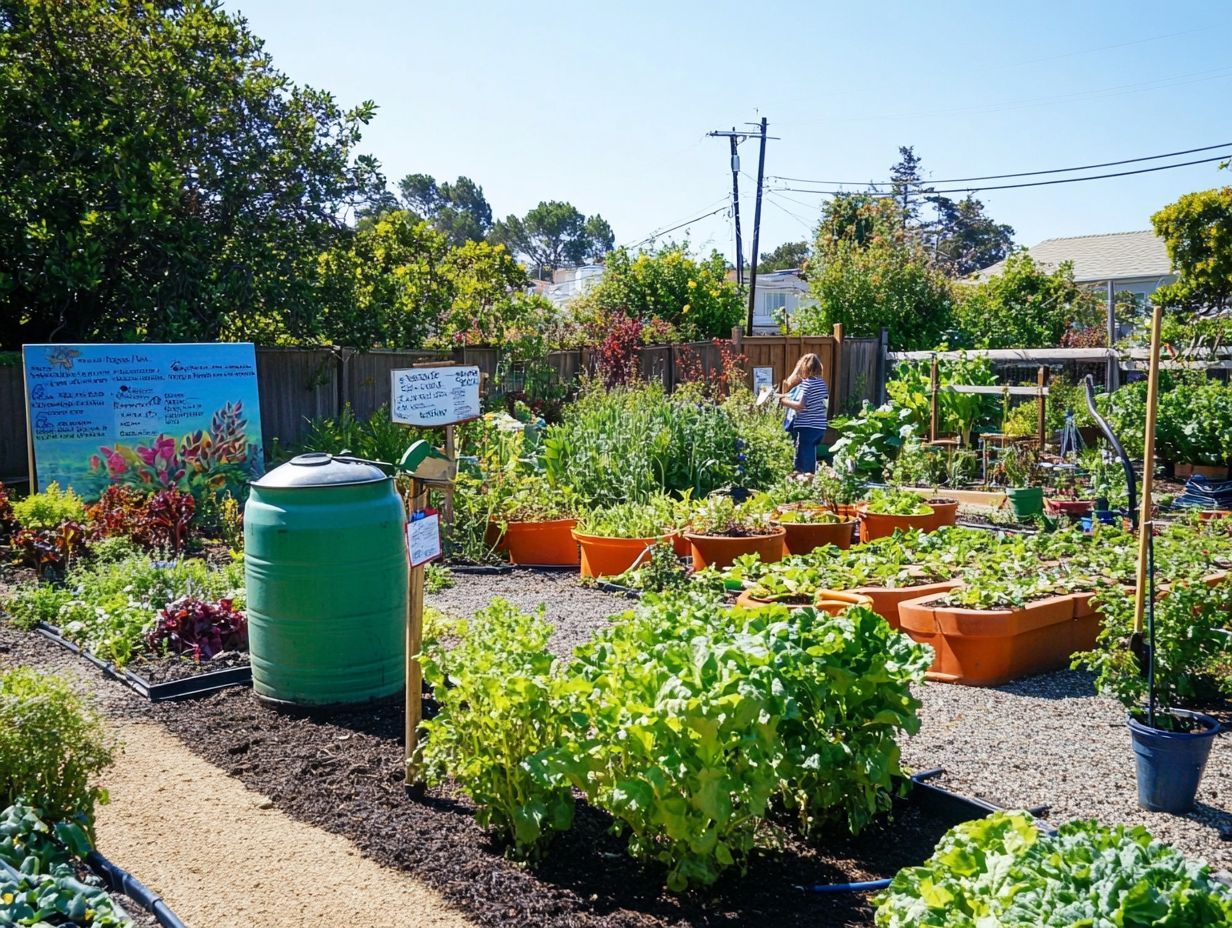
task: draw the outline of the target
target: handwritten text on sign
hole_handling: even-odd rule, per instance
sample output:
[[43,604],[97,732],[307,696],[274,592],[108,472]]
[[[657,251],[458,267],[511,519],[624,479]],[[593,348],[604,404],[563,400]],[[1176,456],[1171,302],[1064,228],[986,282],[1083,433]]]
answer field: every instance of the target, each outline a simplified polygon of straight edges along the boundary
[[442,552],[439,515],[434,512],[416,513],[417,517],[407,523],[407,538],[410,566],[415,567],[440,557]]
[[476,418],[481,414],[479,393],[480,377],[479,368],[474,366],[399,369],[391,371],[392,391],[392,422],[422,426],[445,426]]

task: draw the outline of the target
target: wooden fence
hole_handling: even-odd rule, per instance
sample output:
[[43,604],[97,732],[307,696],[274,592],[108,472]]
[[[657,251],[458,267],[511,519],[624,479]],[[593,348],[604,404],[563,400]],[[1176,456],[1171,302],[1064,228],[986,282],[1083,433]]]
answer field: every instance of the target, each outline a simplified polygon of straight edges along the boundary
[[28,469],[25,403],[22,365],[18,364],[11,366],[0,366],[0,480],[26,475]]

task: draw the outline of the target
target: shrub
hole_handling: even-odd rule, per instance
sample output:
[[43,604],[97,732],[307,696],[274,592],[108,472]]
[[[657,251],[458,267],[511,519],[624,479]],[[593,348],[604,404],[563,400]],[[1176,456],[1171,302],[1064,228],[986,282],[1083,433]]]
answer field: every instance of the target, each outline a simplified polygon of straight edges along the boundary
[[92,782],[112,761],[112,747],[97,714],[75,693],[67,680],[19,667],[0,675],[0,808],[12,805],[20,796],[55,821],[71,818],[79,812],[91,818],[96,801],[106,802],[106,792]]
[[33,494],[12,504],[13,513],[18,523],[24,528],[33,530],[53,529],[65,522],[81,523],[86,521],[86,508],[84,502],[70,489],[62,490],[57,482],[51,482],[43,492]]
[[1069,928],[1073,926],[1209,926],[1232,924],[1232,897],[1203,864],[1187,861],[1178,851],[1154,839],[1142,827],[1107,827],[1090,820],[1062,823],[1055,836],[1042,834],[1027,814],[997,812],[985,818],[956,826],[941,839],[932,857],[922,866],[900,870],[887,890],[876,897],[876,925],[882,928],[975,928],[986,925],[1002,928]]
[[476,805],[479,824],[495,828],[518,857],[538,857],[554,833],[571,827],[574,805],[568,781],[547,759],[563,739],[567,717],[562,697],[565,680],[554,672],[554,658],[545,648],[552,629],[542,618],[524,614],[503,599],[496,599],[467,623],[459,646],[447,651],[437,640],[426,643],[422,669],[440,707],[437,716],[423,723],[426,734],[421,756],[429,782],[438,782],[447,775],[455,779]]
[[32,630],[40,621],[55,626],[59,626],[59,616],[61,608],[73,599],[73,593],[66,588],[45,583],[32,583],[18,588],[3,604],[13,625],[24,630]]

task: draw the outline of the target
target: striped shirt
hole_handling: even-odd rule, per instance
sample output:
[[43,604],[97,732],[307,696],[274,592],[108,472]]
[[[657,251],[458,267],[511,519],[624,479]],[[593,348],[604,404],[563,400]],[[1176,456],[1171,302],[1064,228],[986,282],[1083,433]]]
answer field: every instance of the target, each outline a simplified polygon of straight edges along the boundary
[[828,387],[822,378],[807,378],[802,381],[793,392],[795,398],[803,402],[803,407],[792,417],[791,428],[809,428],[826,429],[828,418]]

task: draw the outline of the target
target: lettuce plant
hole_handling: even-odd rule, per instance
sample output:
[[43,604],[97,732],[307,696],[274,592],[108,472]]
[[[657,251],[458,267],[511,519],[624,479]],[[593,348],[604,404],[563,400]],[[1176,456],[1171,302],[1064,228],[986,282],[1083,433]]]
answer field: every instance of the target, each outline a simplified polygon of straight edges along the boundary
[[900,870],[887,890],[877,897],[876,924],[880,928],[1072,928],[1076,926],[1108,926],[1112,928],[1152,928],[1226,925],[1232,922],[1232,895],[1211,877],[1206,865],[1189,861],[1171,847],[1155,840],[1142,827],[1104,826],[1090,820],[1065,823],[1054,837],[1041,833],[1026,813],[999,813],[954,827],[940,841],[932,857],[922,866]]

